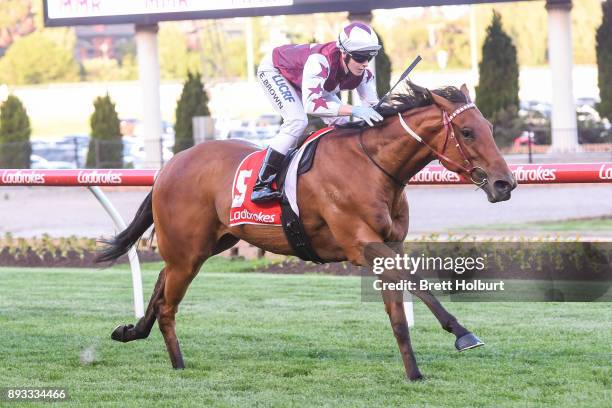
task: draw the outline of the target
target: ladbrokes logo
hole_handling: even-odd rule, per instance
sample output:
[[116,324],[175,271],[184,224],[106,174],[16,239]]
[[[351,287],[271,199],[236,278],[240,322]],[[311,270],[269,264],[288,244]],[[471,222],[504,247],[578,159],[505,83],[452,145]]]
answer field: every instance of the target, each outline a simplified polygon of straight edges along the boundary
[[457,174],[446,169],[432,171],[430,168],[426,167],[412,178],[410,182],[420,182],[424,183],[435,182],[441,183],[442,182],[459,182],[460,178]]
[[2,172],[2,177],[1,179],[3,184],[45,184],[45,178],[44,173],[36,173],[35,171],[29,172],[23,172],[19,170],[15,171],[10,171],[6,170]]
[[533,181],[554,181],[557,179],[556,174],[556,169],[550,168],[544,168],[541,166],[536,167],[538,168],[526,169],[522,166],[518,166],[513,172],[515,178],[518,182]]
[[275,215],[271,214],[266,214],[260,211],[259,213],[255,213],[249,212],[246,208],[239,211],[231,212],[230,217],[230,223],[234,224],[238,222],[253,221],[260,223],[273,224],[275,223]]
[[77,178],[77,183],[82,184],[121,184],[122,180],[121,173],[117,173],[110,171],[103,172],[99,172],[96,170],[91,171],[79,171]]
[[602,180],[612,180],[612,167],[607,167],[606,164],[602,164],[599,171],[599,178]]

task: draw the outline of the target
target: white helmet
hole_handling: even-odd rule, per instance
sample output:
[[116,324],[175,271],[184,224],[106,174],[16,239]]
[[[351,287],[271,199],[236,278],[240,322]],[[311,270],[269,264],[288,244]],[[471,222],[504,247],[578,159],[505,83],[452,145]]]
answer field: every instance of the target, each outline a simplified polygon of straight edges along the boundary
[[377,36],[373,29],[363,22],[356,21],[345,26],[340,33],[336,44],[340,50],[348,54],[363,54],[372,57],[376,55],[381,47],[379,44]]

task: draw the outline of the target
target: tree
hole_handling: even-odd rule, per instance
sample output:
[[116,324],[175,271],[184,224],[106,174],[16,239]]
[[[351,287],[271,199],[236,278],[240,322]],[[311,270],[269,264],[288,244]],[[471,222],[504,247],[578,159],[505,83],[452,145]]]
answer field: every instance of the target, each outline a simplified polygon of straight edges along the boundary
[[59,45],[41,32],[36,32],[27,36],[17,39],[8,50],[0,62],[0,83],[19,84],[34,84],[47,82],[68,81],[79,81],[79,68],[74,58],[71,48]]
[[391,74],[392,67],[390,59],[387,53],[385,52],[384,43],[381,37],[377,34],[381,48],[378,54],[375,59],[375,64],[376,86],[378,95],[381,96],[385,94],[390,88]]
[[487,34],[482,51],[482,59],[479,65],[479,83],[476,89],[476,98],[479,108],[485,117],[490,117],[496,112],[513,106],[518,108],[519,101],[518,94],[519,87],[518,83],[519,73],[516,50],[511,38],[505,33],[502,27],[500,14],[494,12],[491,24],[487,29]]
[[516,49],[511,38],[503,30],[500,15],[494,11],[492,21],[488,28],[482,51],[482,59],[479,65],[479,83],[476,87],[476,100],[483,115],[491,120],[494,126],[494,135],[499,145],[510,145],[514,136],[512,134],[517,125],[516,121],[519,104],[519,70]]
[[513,106],[510,106],[499,110],[492,115],[490,119],[493,125],[493,135],[497,145],[504,147],[507,146],[511,146],[515,138],[521,135],[522,130],[525,126],[523,121],[519,116],[517,107]]
[[192,118],[196,116],[209,116],[210,114],[207,104],[208,102],[208,97],[204,89],[200,73],[193,74],[188,72],[186,81],[185,81],[181,95],[177,103],[175,114],[176,118],[175,131],[175,144],[173,150],[175,154],[194,145]]
[[87,167],[110,168],[123,168],[123,147],[120,129],[120,122],[113,102],[108,94],[103,97],[97,97],[94,102],[94,112],[90,118],[91,136],[87,158]]
[[35,23],[31,1],[17,0],[2,0],[0,3],[0,57],[2,54],[2,50],[8,48],[16,38],[29,34],[35,30]]
[[601,116],[612,120],[612,27],[612,0],[607,0],[602,3],[603,18],[602,22],[596,33],[596,48],[598,71],[598,83],[601,101],[598,105],[597,108]]
[[176,24],[168,23],[161,26],[158,34],[159,42],[160,76],[164,79],[174,79],[183,78],[186,73],[191,69],[197,69],[200,63],[197,53],[190,52],[187,46],[187,42],[186,35],[180,30]]
[[30,164],[31,146],[29,140],[31,133],[30,121],[23,105],[17,97],[10,95],[0,107],[0,167],[7,168],[29,168]]

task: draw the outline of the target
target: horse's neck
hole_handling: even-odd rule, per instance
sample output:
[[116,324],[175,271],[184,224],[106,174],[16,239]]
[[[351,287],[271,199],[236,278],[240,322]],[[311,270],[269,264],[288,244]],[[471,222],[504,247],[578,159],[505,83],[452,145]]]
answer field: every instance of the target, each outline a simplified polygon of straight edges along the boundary
[[[369,146],[376,144],[373,156],[378,163],[397,179],[406,182],[415,175],[434,159],[430,151],[426,146],[407,134],[399,122],[397,114],[393,120],[389,119],[382,129],[371,129],[371,133],[378,130],[378,137],[370,137],[371,142],[365,144]],[[406,121],[413,130],[425,140],[431,141],[434,135],[430,134],[424,130],[425,117],[431,114],[430,107],[424,108],[417,108],[406,117]]]

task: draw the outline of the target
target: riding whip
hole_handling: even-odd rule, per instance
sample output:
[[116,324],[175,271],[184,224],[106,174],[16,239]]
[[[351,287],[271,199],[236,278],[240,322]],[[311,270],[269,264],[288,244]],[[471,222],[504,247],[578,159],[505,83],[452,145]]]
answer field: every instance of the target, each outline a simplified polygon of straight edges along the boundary
[[373,106],[373,109],[377,110],[380,106],[384,100],[393,90],[402,80],[406,78],[408,74],[412,71],[421,60],[422,59],[420,55],[419,54],[402,74],[399,79],[389,90],[378,102],[377,104]]

